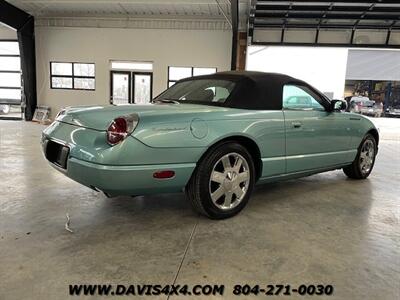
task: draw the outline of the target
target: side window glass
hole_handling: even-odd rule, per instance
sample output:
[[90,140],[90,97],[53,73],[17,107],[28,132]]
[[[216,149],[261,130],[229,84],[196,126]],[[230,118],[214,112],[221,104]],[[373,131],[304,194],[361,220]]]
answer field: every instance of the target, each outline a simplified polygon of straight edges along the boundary
[[283,89],[283,109],[304,110],[320,110],[324,111],[325,110],[323,106],[309,93],[301,87],[293,85],[285,85]]
[[214,102],[223,102],[227,99],[230,94],[230,92],[227,88],[218,86],[212,88],[214,93],[213,103]]

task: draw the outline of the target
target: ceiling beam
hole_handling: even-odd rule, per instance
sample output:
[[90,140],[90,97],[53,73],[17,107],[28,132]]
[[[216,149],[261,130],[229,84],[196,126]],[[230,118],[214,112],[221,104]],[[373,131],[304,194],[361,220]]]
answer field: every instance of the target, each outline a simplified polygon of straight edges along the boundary
[[23,26],[27,21],[29,18],[31,16],[22,10],[14,6],[3,0],[0,0],[0,22],[5,24],[17,30],[18,30],[23,27]]
[[226,20],[229,24],[232,29],[232,23],[230,19],[225,12],[218,0],[215,0],[215,1],[218,6],[219,11],[220,11]]

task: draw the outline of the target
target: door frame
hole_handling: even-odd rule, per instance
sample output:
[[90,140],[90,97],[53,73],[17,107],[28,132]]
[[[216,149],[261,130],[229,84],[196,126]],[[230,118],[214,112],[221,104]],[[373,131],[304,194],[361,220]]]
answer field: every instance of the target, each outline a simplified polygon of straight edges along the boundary
[[135,91],[135,85],[134,78],[135,80],[135,75],[149,75],[150,77],[150,102],[152,101],[153,97],[153,73],[151,72],[145,72],[135,71],[131,71],[131,88],[132,86],[131,102],[129,103],[135,103],[133,97],[134,99]]
[[111,70],[110,73],[110,104],[113,104],[114,101],[113,96],[113,75],[115,74],[119,74],[128,75],[128,103],[131,103],[132,95],[132,75],[130,71],[117,71]]

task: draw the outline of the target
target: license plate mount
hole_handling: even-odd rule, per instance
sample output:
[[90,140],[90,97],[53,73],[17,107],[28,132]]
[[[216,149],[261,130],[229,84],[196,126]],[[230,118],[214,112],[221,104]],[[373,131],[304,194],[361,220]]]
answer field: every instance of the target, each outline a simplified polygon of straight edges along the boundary
[[66,146],[62,144],[51,140],[48,140],[44,143],[46,143],[45,148],[45,155],[48,160],[52,163],[61,168],[66,169],[67,167],[67,161],[69,154],[69,147]]

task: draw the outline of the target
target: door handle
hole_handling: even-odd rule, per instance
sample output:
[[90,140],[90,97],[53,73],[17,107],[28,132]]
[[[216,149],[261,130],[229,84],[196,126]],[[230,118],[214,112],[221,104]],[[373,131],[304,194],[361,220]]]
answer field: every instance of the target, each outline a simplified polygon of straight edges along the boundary
[[302,123],[300,122],[292,122],[292,126],[295,128],[300,128],[302,125]]

